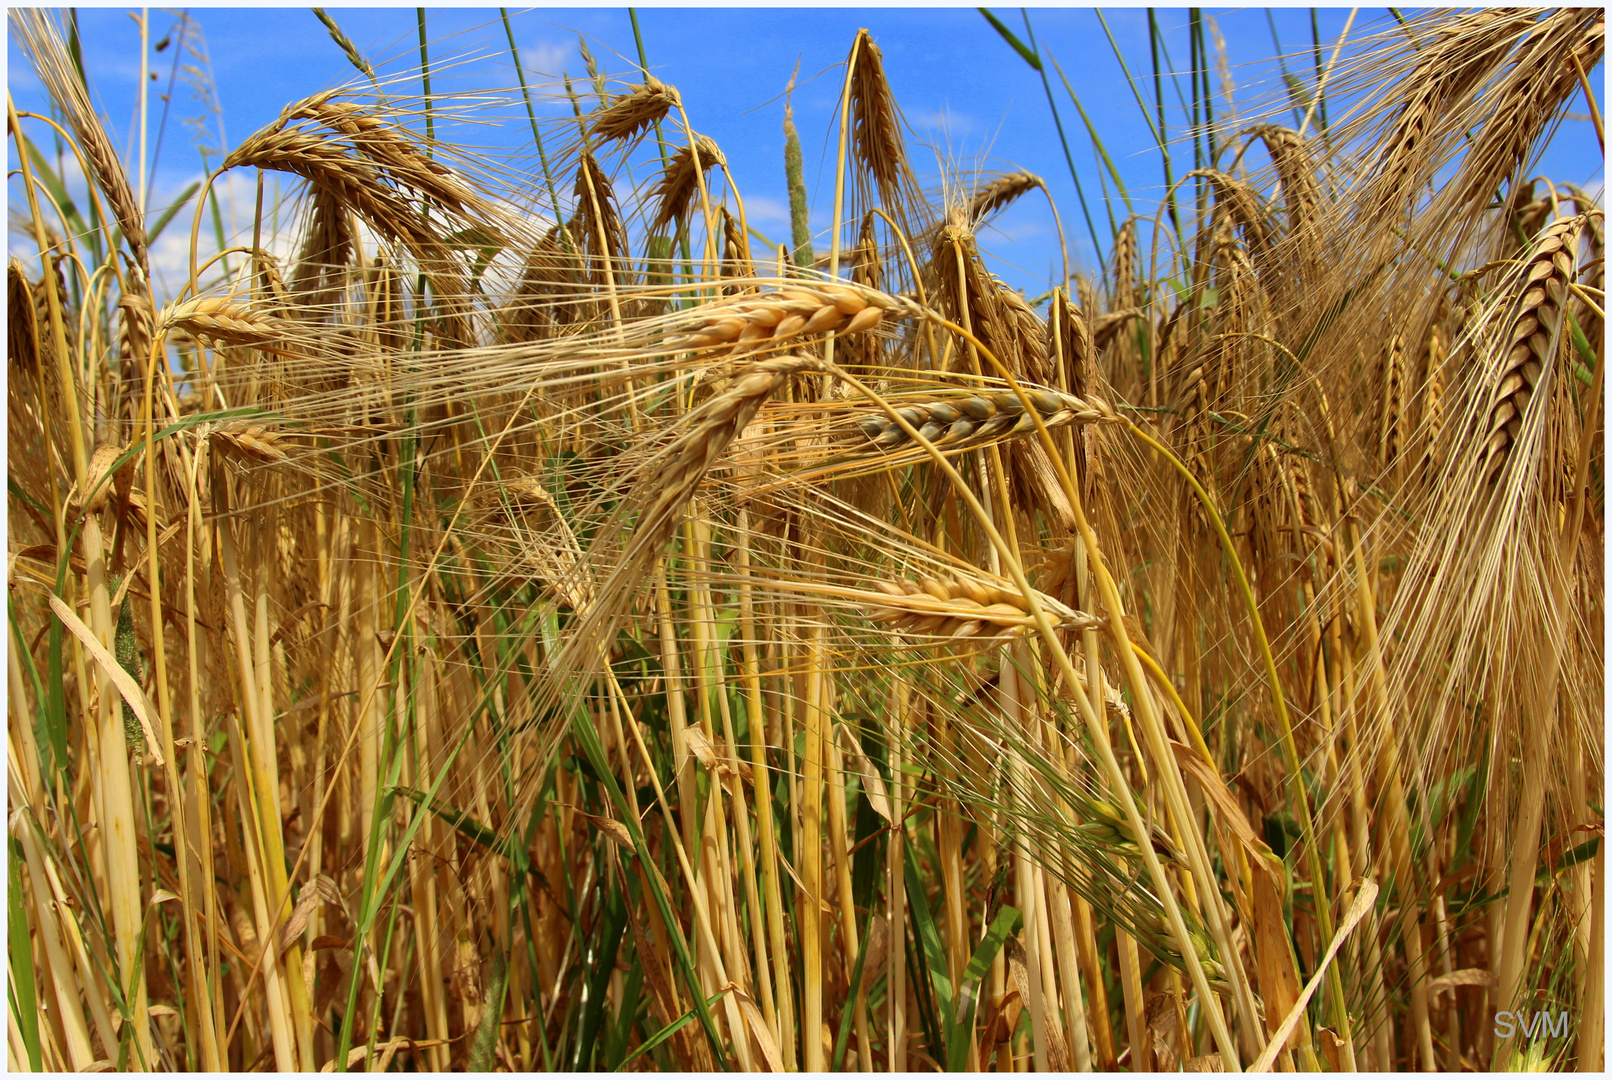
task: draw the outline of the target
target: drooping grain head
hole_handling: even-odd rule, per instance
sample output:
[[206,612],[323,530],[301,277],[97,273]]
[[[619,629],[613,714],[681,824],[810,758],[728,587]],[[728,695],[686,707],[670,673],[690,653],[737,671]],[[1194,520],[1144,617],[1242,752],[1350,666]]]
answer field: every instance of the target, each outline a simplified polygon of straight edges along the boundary
[[1054,296],[1048,326],[1048,354],[1055,356],[1060,367],[1061,385],[1078,398],[1096,390],[1096,351],[1090,326],[1083,310],[1072,302],[1066,292],[1059,290]]
[[[329,92],[290,105],[280,118],[246,140],[225,158],[222,169],[249,167],[292,173],[308,180],[334,203],[346,207],[382,238],[404,244],[430,282],[436,309],[432,326],[437,337],[460,347],[472,342],[471,317],[473,305],[464,268],[445,239],[442,225],[476,228],[493,237],[500,229],[485,199],[471,191],[452,171],[427,157],[383,115],[346,103],[331,102]],[[423,215],[408,196],[411,192],[430,201],[441,214]],[[310,121],[317,126],[311,130],[291,125]]]
[[[882,604],[868,613],[871,620],[890,625],[911,636],[933,636],[961,640],[977,636],[991,637],[1025,633],[1036,626],[1025,597],[1009,582],[987,580],[959,572],[950,576],[928,576],[919,581],[876,581],[876,586],[883,595]],[[1042,595],[1037,598],[1058,626],[1075,631],[1101,626],[1095,617],[1068,609],[1050,595]]]
[[1027,171],[1019,171],[1002,175],[978,187],[970,197],[967,213],[967,221],[976,226],[988,217],[1007,206],[1030,191],[1045,188],[1044,181],[1038,176]]
[[1482,477],[1493,484],[1511,460],[1533,403],[1536,412],[1544,403],[1536,393],[1542,380],[1556,374],[1558,352],[1564,347],[1566,335],[1564,327],[1568,288],[1577,271],[1578,243],[1583,230],[1582,215],[1554,221],[1533,245],[1528,258],[1516,276],[1515,299],[1500,315],[1494,388],[1483,426],[1484,441],[1480,449]]
[[[681,424],[682,433],[638,472],[639,481],[624,504],[637,515],[629,547],[612,574],[620,580],[637,580],[648,561],[670,537],[694,489],[731,443],[742,432],[773,392],[792,375],[823,369],[822,361],[812,357],[785,355],[747,362],[711,397],[691,411]],[[604,585],[600,592],[612,592],[612,586]]]
[[118,304],[119,320],[119,356],[124,363],[135,365],[124,369],[131,372],[142,370],[147,362],[150,344],[154,330],[154,312],[147,292],[139,290],[128,293],[121,297]]
[[865,29],[859,31],[852,50],[851,62],[854,66],[850,85],[853,149],[856,159],[871,177],[885,207],[898,215],[913,184],[900,129],[900,117],[884,71],[881,52]]
[[[884,267],[881,259],[876,228],[877,216],[871,209],[863,217],[857,244],[847,255],[850,280],[864,288],[880,292],[884,286]],[[861,374],[877,366],[883,349],[874,335],[862,335],[848,344],[848,354],[844,362],[853,373]]]
[[285,314],[291,306],[292,298],[278,259],[273,253],[259,251],[256,256],[256,272],[257,300],[267,311],[277,314]]
[[[1085,399],[1097,393],[1098,378],[1096,349],[1089,324],[1082,310],[1071,301],[1065,290],[1055,290],[1049,313],[1047,350],[1055,365],[1059,387],[1075,397]],[[1097,441],[1095,431],[1083,428],[1074,434],[1074,456],[1071,464],[1076,482],[1080,484],[1083,503],[1090,507],[1095,492],[1094,457]]]
[[545,340],[581,330],[581,310],[578,261],[575,254],[568,251],[557,224],[536,243],[526,257],[519,284],[499,324],[508,340],[514,342]]
[[1533,16],[1512,10],[1492,10],[1454,17],[1429,41],[1417,47],[1418,64],[1406,81],[1404,104],[1399,108],[1367,192],[1368,213],[1398,221],[1407,215],[1410,197],[1423,186],[1444,142],[1460,137],[1468,122],[1460,110],[1473,89],[1490,79],[1531,21]]
[[286,328],[247,305],[226,299],[208,297],[191,300],[164,308],[158,324],[161,329],[179,328],[196,337],[226,344],[259,345],[271,342],[286,336]]
[[[1044,386],[1052,381],[1045,328],[1023,298],[989,273],[981,260],[973,232],[956,222],[939,230],[932,255],[932,264],[943,312],[979,339],[1014,375]],[[980,359],[981,373],[995,373],[986,360]],[[960,351],[967,355],[970,346],[959,344]]]
[[1210,439],[1210,385],[1203,366],[1199,365],[1188,370],[1176,395],[1178,419],[1177,426],[1177,442],[1183,453],[1183,459],[1201,480],[1207,476],[1206,457]]
[[691,310],[686,318],[664,342],[665,348],[687,350],[727,347],[742,351],[759,351],[800,336],[833,331],[844,336],[875,328],[887,311],[901,306],[895,298],[841,284],[811,283],[722,300]]
[[1315,220],[1319,202],[1319,193],[1312,156],[1305,139],[1292,129],[1276,125],[1257,125],[1251,131],[1262,139],[1272,160],[1282,191],[1282,200],[1286,209],[1289,234],[1294,236],[1306,233]]
[[732,278],[748,278],[754,275],[748,238],[745,234],[739,219],[723,206],[716,208],[721,222],[723,239],[722,276]]
[[[990,442],[1034,437],[1037,425],[1016,393],[1008,389],[983,389],[974,393],[939,396],[926,400],[898,399],[896,412],[927,441],[939,447],[980,446]],[[1081,398],[1039,387],[1024,387],[1033,409],[1049,429],[1069,424],[1117,423],[1116,414],[1100,397]],[[859,406],[854,410],[853,433],[848,432],[844,439],[853,447],[893,453],[915,446],[913,438],[881,408],[875,406]]]
[[1268,343],[1250,335],[1271,336],[1278,330],[1272,313],[1273,303],[1263,287],[1263,278],[1250,258],[1250,252],[1237,236],[1230,213],[1218,206],[1211,256],[1220,299],[1215,308],[1212,326],[1219,338],[1212,347],[1215,355],[1211,371],[1213,408],[1224,411],[1244,411],[1246,391],[1261,384],[1272,351]]
[[36,379],[40,370],[39,335],[35,302],[31,286],[19,263],[14,258],[8,262],[7,307],[8,365],[12,378]]
[[[626,228],[619,212],[611,183],[592,153],[584,149],[579,161],[575,186],[577,221],[571,234],[589,259],[590,273],[596,282],[602,284],[606,279],[606,266],[616,273],[619,266],[624,271],[628,242]],[[623,283],[616,277],[617,286]]]
[[666,117],[668,113],[679,106],[680,99],[676,89],[651,78],[645,84],[637,87],[627,94],[617,96],[604,108],[595,114],[592,126],[592,135],[596,140],[630,142]]
[[[1552,129],[1570,102],[1580,94],[1579,70],[1589,73],[1604,55],[1604,10],[1592,7],[1553,10],[1540,17],[1528,11],[1527,34],[1517,35],[1518,24],[1497,16],[1495,28],[1477,31],[1478,41],[1472,48],[1489,59],[1483,70],[1493,81],[1483,89],[1485,122],[1477,125],[1457,174],[1438,187],[1438,211],[1458,220],[1476,216],[1527,167],[1544,133]],[[1538,219],[1524,224],[1521,238],[1536,236],[1551,211],[1534,210]],[[1468,108],[1455,113],[1470,129],[1472,118]],[[1472,54],[1463,54],[1460,62],[1471,62]]]
[[1396,333],[1391,336],[1383,355],[1381,374],[1382,389],[1379,406],[1378,431],[1378,459],[1381,469],[1390,473],[1398,463],[1404,443],[1405,369],[1402,335]]
[[375,260],[369,275],[369,294],[370,316],[378,344],[386,350],[401,351],[407,339],[407,326],[402,281],[399,269],[394,263],[383,256]]
[[[1122,224],[1115,238],[1110,261],[1110,311],[1116,312],[1134,307],[1136,303],[1137,242],[1135,220],[1131,219]],[[1082,304],[1088,311],[1092,309],[1090,305]]]
[[1274,230],[1271,209],[1251,183],[1219,170],[1205,170],[1204,175],[1209,181],[1214,192],[1217,211],[1224,210],[1232,223],[1236,225],[1253,261],[1257,264],[1272,239]]
[[1421,396],[1421,424],[1424,447],[1423,459],[1424,467],[1437,465],[1437,450],[1443,428],[1444,387],[1447,351],[1443,326],[1436,318],[1430,325],[1427,338],[1424,377]]
[[54,102],[64,110],[98,187],[109,203],[142,275],[149,273],[145,220],[119,153],[90,102],[63,39],[54,14],[41,9],[15,9],[10,13],[20,41]]
[[350,212],[329,188],[316,187],[306,237],[293,272],[290,287],[301,313],[316,317],[329,314],[326,310],[333,300],[338,277],[351,260],[354,252],[355,226]]
[[714,141],[697,133],[692,143],[679,149],[673,154],[651,196],[651,202],[657,207],[650,228],[650,232],[659,232],[675,222],[687,223],[691,208],[699,196],[701,174],[725,163],[725,159]]

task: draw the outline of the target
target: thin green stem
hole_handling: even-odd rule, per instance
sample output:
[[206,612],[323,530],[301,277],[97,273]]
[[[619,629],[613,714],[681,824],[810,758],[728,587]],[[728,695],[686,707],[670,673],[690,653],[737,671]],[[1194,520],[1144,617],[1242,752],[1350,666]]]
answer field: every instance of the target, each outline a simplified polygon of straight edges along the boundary
[[1065,89],[1076,106],[1087,129],[1095,151],[1099,156],[1113,180],[1120,195],[1126,206],[1128,216],[1134,216],[1134,210],[1126,186],[1094,125],[1057,61],[1049,55],[1049,59],[1053,59],[1053,65],[1060,77]]
[[558,197],[533,106],[531,95],[524,76],[524,72],[515,42],[507,10],[501,7],[500,14],[512,60],[522,92],[542,171],[563,245],[568,253],[573,250],[572,244]]
[[[636,8],[628,8],[642,75],[647,82],[650,77],[645,46]],[[687,228],[680,227],[678,231],[679,252],[685,268],[685,280],[693,280],[691,265],[692,259],[690,242]],[[653,125],[662,163],[663,169],[669,167],[669,157],[661,123],[658,118]]]
[[1319,126],[1324,138],[1326,137],[1328,124],[1326,107],[1317,8],[1310,7],[1310,20],[1315,73],[1317,88],[1316,92],[1319,115]]
[[[1044,64],[1038,62],[1035,67],[1040,78],[1051,110],[1060,141],[1094,249],[1094,257],[1098,266],[1104,263],[1104,253],[1098,240],[1081,183],[1074,165],[1066,137],[1046,73]],[[1039,48],[1029,18],[1027,9],[1021,9],[1032,51],[1039,61]]]
[[1133,96],[1150,133],[1157,143],[1159,134],[1135,79],[1132,75],[1100,8],[1094,9],[1124,76],[1132,91]]
[[425,21],[425,9],[421,7],[416,9],[419,46],[427,140],[426,152],[428,157],[432,155],[432,149],[434,142],[434,124],[432,108],[432,96]]
[[1155,136],[1162,161],[1165,185],[1170,192],[1169,208],[1172,225],[1177,236],[1181,234],[1179,211],[1174,189],[1171,161],[1166,141],[1166,126],[1162,92],[1162,80],[1159,55],[1160,35],[1154,8],[1148,7],[1147,13],[1157,119]]
[[1288,70],[1271,9],[1267,6],[1265,13],[1276,57],[1282,77],[1284,85],[1287,90],[1294,114],[1295,124],[1301,123],[1301,113],[1298,102],[1293,100],[1292,89],[1297,79]]

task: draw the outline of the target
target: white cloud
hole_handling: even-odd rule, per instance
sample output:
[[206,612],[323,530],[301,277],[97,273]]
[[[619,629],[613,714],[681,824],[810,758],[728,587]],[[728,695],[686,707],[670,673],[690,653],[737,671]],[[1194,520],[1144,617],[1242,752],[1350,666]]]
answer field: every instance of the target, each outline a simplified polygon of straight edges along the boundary
[[[196,207],[194,196],[182,206],[152,246],[149,255],[154,296],[159,304],[172,300],[188,282],[190,270],[190,240]],[[226,174],[214,183],[208,203],[217,198],[226,246],[252,246],[256,205],[256,177],[242,170]],[[297,186],[271,173],[265,175],[263,238],[266,250],[285,267],[294,255],[296,236],[294,222],[303,202],[295,196]],[[197,265],[204,264],[219,251],[211,204],[205,208],[197,238]],[[153,225],[163,210],[200,175],[189,177],[152,193],[150,221]],[[220,271],[217,263],[203,278],[216,283]],[[240,256],[230,257],[231,269],[239,268]]]
[[585,71],[578,61],[575,42],[542,39],[521,49],[521,65],[530,74],[538,74],[558,79],[563,71],[577,68],[571,72],[574,79],[579,71]]
[[745,198],[745,206],[747,217],[751,222],[787,223],[791,220],[788,206],[778,200],[763,196],[752,195]]
[[936,109],[921,109],[905,113],[907,119],[915,130],[931,129],[945,136],[952,137],[970,134],[977,129],[971,118],[953,111],[948,104]]

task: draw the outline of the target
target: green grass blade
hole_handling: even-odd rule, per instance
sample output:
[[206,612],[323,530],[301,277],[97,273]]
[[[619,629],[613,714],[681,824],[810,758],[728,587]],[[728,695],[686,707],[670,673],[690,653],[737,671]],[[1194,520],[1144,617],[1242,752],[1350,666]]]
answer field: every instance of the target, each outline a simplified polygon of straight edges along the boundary
[[[52,199],[61,209],[73,229],[87,239],[94,262],[98,264],[102,261],[100,232],[86,224],[81,213],[58,175],[31,140],[24,135],[20,129],[14,133],[15,137],[24,147],[40,181]],[[95,201],[92,195],[86,199],[93,212]]]
[[430,799],[427,794],[416,789],[402,786],[392,789],[393,793],[404,797],[427,810],[466,839],[499,855],[507,856],[511,849],[509,841],[499,836],[498,832],[481,823],[465,812],[446,808]]
[[572,244],[561,207],[535,115],[535,111],[526,81],[506,9],[501,7],[499,11],[506,36],[511,57],[519,82],[539,158],[540,167],[543,174],[563,246],[568,253],[572,250]]
[[635,955],[633,965],[627,976],[623,990],[618,1020],[613,1028],[606,1047],[606,1059],[604,1067],[605,1071],[618,1071],[622,1064],[633,1028],[637,1024],[645,977],[642,959]]
[[842,1070],[851,1024],[856,1010],[855,1005],[859,996],[870,936],[871,916],[864,924],[848,994],[845,1000],[833,1051],[831,1071],[838,1072]]
[[1029,66],[1038,72],[1044,72],[1042,63],[1036,51],[1022,41],[987,8],[981,7],[977,9],[1007,43],[1016,50]]
[[[1034,66],[1041,79],[1059,138],[1094,249],[1094,256],[1099,266],[1105,261],[1102,246],[1098,240],[1080,180],[1074,164],[1044,65],[1040,62],[1037,50],[1037,62]],[[1020,9],[1033,46],[1035,41],[1027,10]],[[1017,40],[1009,37],[1010,45]]]
[[[617,1071],[625,1068],[640,1056],[656,1048],[689,1023],[695,1019],[698,1009],[691,1009],[649,1038],[622,1061]],[[723,997],[723,992],[719,992],[702,1001],[698,1008],[708,1010],[714,1007]]]
[[705,1004],[690,952],[678,921],[662,886],[659,875],[638,822],[609,768],[607,756],[591,715],[585,707],[572,710],[571,730],[594,769],[633,840],[635,852],[643,865],[663,921],[669,930],[673,948],[686,983],[694,999],[701,1023],[712,1049],[714,1059],[725,1071],[726,1060],[710,1014]]
[[1130,72],[1124,57],[1116,42],[1100,8],[1094,9],[1102,26],[1123,74],[1131,90],[1135,101],[1148,128],[1156,143],[1159,141],[1159,135],[1136,80]]
[[8,914],[9,962],[11,1001],[15,1021],[19,1026],[27,1052],[30,1068],[35,1073],[43,1071],[38,1025],[39,1015],[34,978],[30,932],[23,903],[19,841],[13,838],[9,845],[9,901]]
[[953,993],[948,973],[945,952],[936,924],[929,908],[922,878],[911,846],[904,846],[905,868],[909,906],[928,966],[929,974],[939,1000],[941,1024],[944,1032],[949,1035],[953,1002]]
[[1135,212],[1125,184],[1094,125],[1057,61],[1049,54],[1049,59],[1053,59],[1053,65],[1071,99],[1075,104],[1087,129],[1095,151],[1099,155],[1115,184],[1116,188],[1125,204],[1128,216],[1134,216]]
[[902,945],[906,952],[908,973],[912,973],[912,986],[918,1009],[919,1021],[932,1057],[943,1052],[945,1042],[936,1016],[937,1010],[933,997],[931,983],[924,976],[926,968],[919,952],[923,946],[915,938],[916,930],[913,934],[902,931]]
[[[47,693],[27,644],[17,611],[14,597],[8,597],[8,617],[12,634],[28,685],[32,688],[38,714],[35,718],[14,717],[13,722],[34,724],[40,753],[38,765],[42,778],[52,775],[52,762],[65,756],[65,726],[58,730],[52,722]],[[59,621],[52,624],[59,627]]]
[[1194,8],[1193,31],[1197,39],[1200,67],[1198,72],[1201,84],[1205,131],[1210,167],[1214,167],[1218,159],[1218,152],[1215,144],[1213,102],[1213,94],[1209,70],[1210,62],[1204,34],[1201,9]]
[[958,1002],[959,1013],[951,1030],[947,1049],[948,1067],[951,1072],[963,1071],[966,1066],[974,1019],[977,1008],[979,983],[986,977],[996,956],[1001,950],[1007,938],[1016,931],[1022,920],[1022,913],[1011,906],[1004,906],[994,919],[972,955],[963,975]]
[[1166,139],[1166,124],[1162,93],[1162,79],[1160,61],[1161,34],[1158,27],[1154,8],[1148,7],[1147,12],[1157,119],[1155,134],[1156,144],[1162,159],[1165,186],[1168,193],[1171,222],[1178,237],[1181,231],[1171,160]]
[[[647,55],[642,32],[635,7],[630,7],[628,11],[642,75],[647,81],[650,76],[647,60]],[[687,228],[680,227],[677,234],[679,251],[685,268],[685,281],[694,281],[691,262],[692,258],[690,242]],[[663,169],[669,166],[669,157],[661,120],[657,119],[653,124]],[[679,301],[680,305],[692,301]]]
[[1265,13],[1276,56],[1280,69],[1282,80],[1294,102],[1294,125],[1295,129],[1302,124],[1303,110],[1293,95],[1293,89],[1296,83],[1303,86],[1287,69],[1284,55],[1271,9],[1267,7]]
[[627,912],[619,881],[613,881],[609,890],[602,925],[597,928],[588,948],[594,954],[593,967],[584,989],[583,1014],[579,1038],[575,1048],[573,1070],[586,1071],[592,1067],[608,984],[615,968],[616,959],[627,922]]
[[425,23],[425,8],[416,8],[423,95],[423,105],[428,145],[424,148],[428,157],[432,155],[431,143],[434,143],[434,126],[430,68],[427,50],[427,39]]
[[1322,53],[1319,34],[1317,8],[1310,7],[1310,20],[1318,101],[1318,126],[1324,138],[1327,134],[1327,118],[1326,99],[1324,91]]
[[200,181],[194,181],[185,190],[161,215],[153,226],[148,230],[148,244],[154,243],[177,213],[193,196],[200,187]]

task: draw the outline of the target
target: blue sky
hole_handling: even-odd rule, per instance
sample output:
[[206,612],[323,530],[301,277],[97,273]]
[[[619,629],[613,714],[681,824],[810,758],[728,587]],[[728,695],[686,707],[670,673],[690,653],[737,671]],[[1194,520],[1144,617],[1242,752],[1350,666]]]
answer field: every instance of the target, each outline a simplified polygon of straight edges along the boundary
[[[723,147],[755,228],[776,241],[788,241],[787,200],[783,172],[782,93],[798,61],[794,111],[804,148],[806,179],[821,247],[832,209],[835,111],[843,61],[858,27],[867,27],[883,52],[890,84],[911,130],[913,161],[922,181],[971,187],[980,174],[1024,167],[1045,177],[1056,200],[1077,269],[1091,271],[1094,254],[1041,81],[974,8],[648,8],[638,10],[649,65],[660,79],[679,87],[691,124]],[[229,147],[272,120],[287,102],[359,78],[308,8],[188,9],[205,36]],[[1084,103],[1140,210],[1151,211],[1164,187],[1159,155],[1103,27],[1093,10],[1037,8],[1029,13],[1040,47],[1058,61]],[[528,80],[549,90],[563,70],[585,91],[589,82],[577,42],[582,35],[607,75],[632,78],[638,56],[626,8],[510,10]],[[1282,86],[1272,22],[1290,71],[1313,83],[1310,9],[1203,9],[1223,39],[1239,114],[1267,108]],[[503,93],[516,85],[497,9],[427,8],[434,92]],[[128,9],[79,9],[80,31],[97,104],[119,140],[131,138],[139,74],[139,35]],[[1005,280],[1036,295],[1058,276],[1058,242],[1046,201],[1029,196],[998,218],[982,239]],[[419,93],[415,9],[330,8],[349,37],[384,73],[403,79],[390,92]],[[180,118],[199,111],[186,84],[178,82],[151,185],[154,208],[201,175],[200,159]],[[1599,185],[1603,166],[1587,119],[1568,119],[1540,170],[1560,181]],[[1091,142],[1055,72],[1048,73],[1100,242],[1108,244],[1108,219]],[[486,113],[495,123],[449,132],[450,137],[502,152],[530,153],[532,137],[517,93]],[[1106,21],[1151,110],[1153,93],[1147,14],[1142,8],[1109,8]],[[1187,8],[1156,10],[1168,55],[1165,72],[1189,67]],[[20,109],[41,108],[40,87],[19,47],[8,43],[9,83]],[[1349,9],[1321,9],[1315,14],[1325,58],[1329,56]],[[1361,9],[1350,32],[1351,41],[1393,25],[1386,9]],[[158,93],[167,91],[174,49],[150,56]],[[1178,137],[1185,119],[1165,74],[1166,126]],[[250,181],[242,177],[228,188],[238,219],[250,209]],[[170,28],[173,15],[151,8],[153,44]],[[1024,16],[1014,7],[994,12],[1024,38]],[[1191,144],[1174,147],[1176,176],[1191,168]],[[569,115],[564,101],[540,107],[540,119]],[[155,145],[161,102],[152,99],[149,141]],[[1575,117],[1587,113],[1581,98],[1568,108]],[[1211,79],[1218,96],[1224,75],[1215,70]]]

